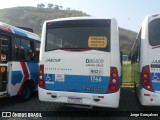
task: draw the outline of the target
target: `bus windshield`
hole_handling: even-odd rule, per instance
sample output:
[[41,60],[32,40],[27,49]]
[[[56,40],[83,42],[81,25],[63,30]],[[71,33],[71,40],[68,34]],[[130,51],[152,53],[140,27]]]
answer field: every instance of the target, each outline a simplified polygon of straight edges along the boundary
[[159,34],[160,30],[160,18],[158,19],[156,19],[150,22],[149,25],[149,41],[150,45],[154,46],[159,45],[160,45],[160,32]]
[[81,25],[78,23],[80,25],[69,25],[65,26],[65,25],[58,26],[54,26],[54,22],[52,27],[47,27],[47,33],[46,47],[46,51],[49,51],[59,49],[65,49],[69,48],[74,49],[91,49],[103,51],[108,52],[110,51],[110,24],[109,26],[103,25],[95,25],[95,23],[91,25]]

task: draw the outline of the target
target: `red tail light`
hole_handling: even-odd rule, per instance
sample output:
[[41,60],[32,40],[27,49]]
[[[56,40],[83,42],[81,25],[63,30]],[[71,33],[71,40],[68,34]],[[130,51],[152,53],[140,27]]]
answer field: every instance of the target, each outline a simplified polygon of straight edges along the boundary
[[119,84],[118,75],[118,71],[116,67],[111,67],[110,70],[110,80],[108,88],[107,93],[113,93],[118,91],[119,89]]
[[44,74],[44,65],[40,65],[39,76],[39,80],[38,84],[39,82],[39,87],[43,88],[43,89],[47,88],[45,87]]
[[144,89],[154,92],[151,81],[150,73],[150,69],[148,64],[146,67],[145,65],[142,69],[142,78],[141,76],[142,80],[142,85]]

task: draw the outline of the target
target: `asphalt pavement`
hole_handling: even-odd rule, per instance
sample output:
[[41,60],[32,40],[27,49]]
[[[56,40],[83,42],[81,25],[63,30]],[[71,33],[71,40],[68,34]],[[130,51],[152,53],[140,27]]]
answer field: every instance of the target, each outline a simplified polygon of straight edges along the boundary
[[[129,87],[123,87],[122,89],[121,87],[121,92],[120,103],[119,108],[115,109],[111,108],[107,108],[95,107],[91,109],[89,108],[80,108],[67,106],[63,104],[60,104],[48,102],[43,102],[39,101],[37,94],[36,92],[33,97],[28,101],[24,102],[19,101],[18,97],[5,98],[1,99],[0,100],[0,112],[11,112],[13,116],[10,118],[0,118],[0,119],[5,120],[31,120],[29,119],[38,120],[40,119],[45,120],[75,120],[80,119],[87,120],[97,120],[101,119],[108,120],[117,120],[121,119],[125,120],[133,120],[138,119],[142,120],[151,119],[156,119],[154,120],[160,119],[159,117],[155,116],[144,116],[147,115],[156,115],[160,116],[160,106],[158,107],[144,107],[140,105],[133,88]],[[19,116],[15,113],[17,112],[22,114],[25,116],[16,117],[16,115]],[[28,118],[27,114],[28,115],[32,116]],[[37,114],[37,117],[33,116]],[[31,113],[36,113],[34,114]]]

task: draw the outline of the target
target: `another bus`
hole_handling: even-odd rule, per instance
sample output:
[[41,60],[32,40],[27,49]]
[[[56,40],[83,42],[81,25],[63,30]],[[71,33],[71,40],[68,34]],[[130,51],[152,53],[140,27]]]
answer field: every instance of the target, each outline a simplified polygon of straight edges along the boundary
[[133,46],[131,54],[132,72],[132,79],[134,80],[135,84],[136,92],[141,105],[148,106],[159,106],[160,104],[160,33],[159,35],[160,27],[160,14],[155,14],[157,15],[153,15],[145,17],[144,21],[143,21],[141,29]]
[[22,100],[28,100],[32,94],[32,92],[36,90],[38,85],[39,67],[39,58],[40,44],[40,40],[39,36],[33,33],[27,31],[10,25],[2,22],[0,22],[0,98],[5,97],[17,96],[16,95],[20,96]]
[[123,55],[122,58],[123,63],[124,62],[128,62],[128,55]]
[[56,102],[61,103],[73,104],[85,106],[95,106],[117,108],[119,105],[121,82],[121,62],[120,57],[119,36],[118,27],[117,23],[115,19],[100,19],[89,17],[76,17],[71,18],[63,18],[54,20],[46,21],[43,25],[41,42],[40,53],[40,71],[38,92],[40,101]]

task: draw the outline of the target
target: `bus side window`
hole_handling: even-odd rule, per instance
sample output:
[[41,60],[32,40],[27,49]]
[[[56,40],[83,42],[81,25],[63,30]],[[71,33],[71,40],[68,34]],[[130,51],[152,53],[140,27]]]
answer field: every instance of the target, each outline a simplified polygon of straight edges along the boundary
[[31,61],[31,60],[32,56],[31,58],[32,54],[31,56],[32,53],[30,41],[27,39],[21,39],[21,45],[23,48],[25,56],[25,61]]
[[13,60],[18,61],[20,61],[25,59],[23,47],[21,45],[20,39],[21,40],[19,37],[15,37],[14,40],[13,47],[14,49]]
[[40,46],[40,42],[35,42],[29,39],[17,37],[15,37],[14,40],[13,45],[14,51],[13,56],[13,60],[18,61],[29,61],[27,62],[38,61],[39,59],[39,54]]

